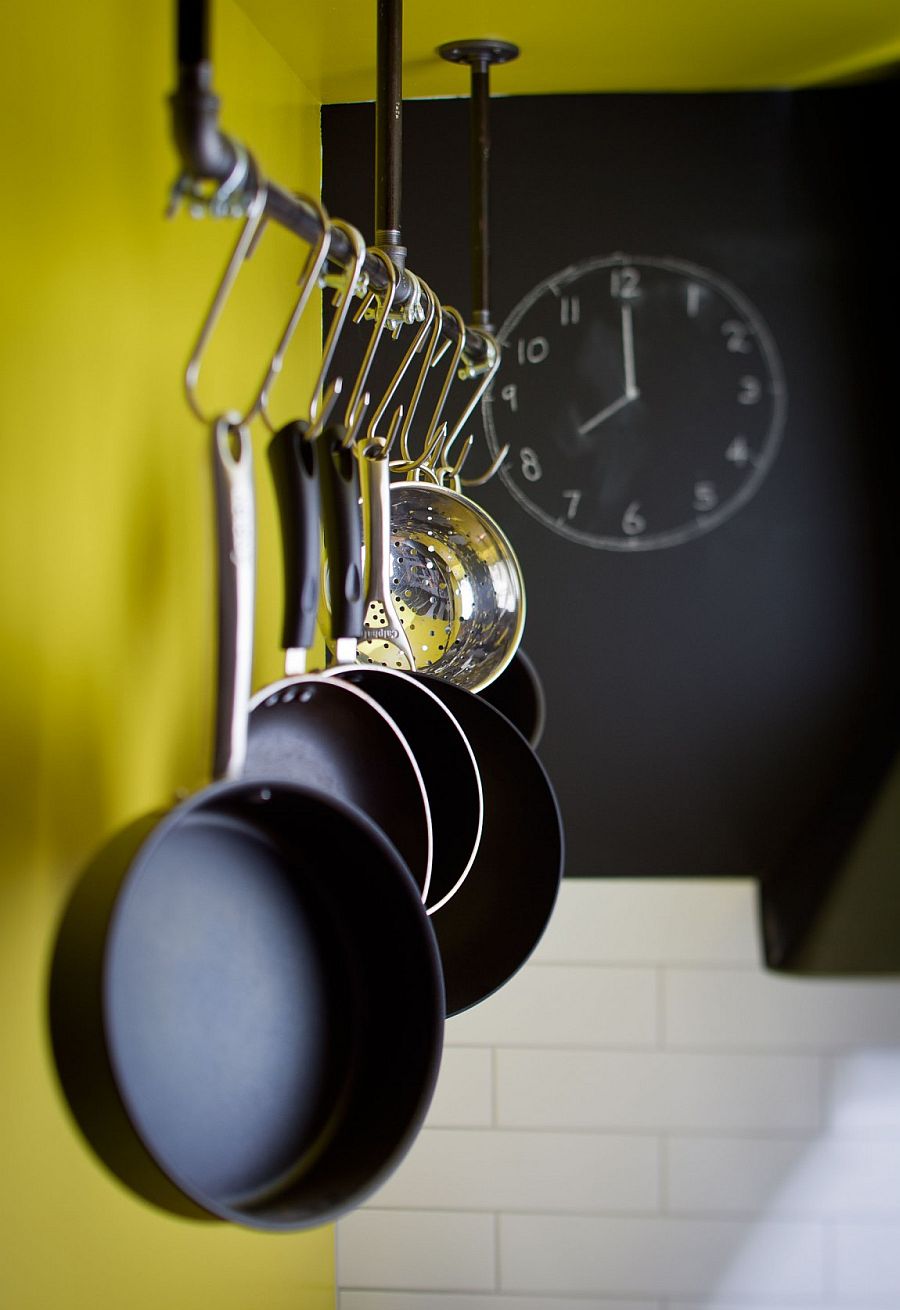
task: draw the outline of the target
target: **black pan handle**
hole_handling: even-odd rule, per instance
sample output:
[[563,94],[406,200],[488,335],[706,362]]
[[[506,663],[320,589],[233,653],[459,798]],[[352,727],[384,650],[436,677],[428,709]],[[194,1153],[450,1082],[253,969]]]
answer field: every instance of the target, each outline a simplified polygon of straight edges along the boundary
[[316,633],[320,584],[320,522],[319,481],[314,443],[306,439],[309,423],[297,420],[283,426],[271,439],[267,451],[278,505],[284,568],[284,600],[282,642],[282,650],[306,652],[311,646]]
[[337,648],[337,663],[355,662],[355,643],[362,632],[364,620],[364,596],[362,566],[362,529],[360,507],[360,487],[358,463],[352,448],[343,445],[345,430],[339,425],[326,429],[316,442],[320,468],[322,517],[329,578],[329,601],[331,613],[331,636],[336,643],[351,640],[354,646],[345,645]]
[[215,495],[218,595],[217,691],[213,771],[215,779],[238,779],[243,773],[247,750],[247,723],[252,674],[255,579],[255,508],[252,451],[249,429],[232,414],[218,418],[213,427],[212,453]]

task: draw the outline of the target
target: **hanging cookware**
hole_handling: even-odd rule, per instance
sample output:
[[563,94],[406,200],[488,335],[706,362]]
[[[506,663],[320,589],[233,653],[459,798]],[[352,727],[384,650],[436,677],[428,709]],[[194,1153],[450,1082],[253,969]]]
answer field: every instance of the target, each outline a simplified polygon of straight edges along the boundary
[[394,602],[415,654],[417,668],[472,691],[481,691],[502,674],[514,655],[525,625],[525,592],[521,570],[509,540],[496,522],[471,499],[449,488],[420,481],[400,481],[391,486],[391,567]]
[[225,419],[215,426],[219,578],[219,695],[217,729],[218,780],[167,813],[142,817],[111,841],[92,864],[68,904],[56,942],[50,980],[49,1013],[53,1050],[63,1089],[83,1133],[106,1164],[139,1195],[174,1213],[281,1232],[325,1223],[363,1200],[397,1164],[417,1134],[432,1094],[441,1053],[444,1004],[439,954],[415,882],[392,844],[362,812],[319,791],[281,779],[241,776],[252,635],[253,513],[249,434]]
[[[362,527],[359,512],[359,463],[366,469],[363,509],[368,568],[377,570],[386,547],[384,539],[389,509],[389,469],[380,449],[364,448],[356,454],[340,441],[340,429],[326,432],[323,441],[331,444],[323,459],[323,502],[329,506],[324,520],[332,641],[336,661],[327,671],[328,676],[342,675],[337,681],[372,696],[391,716],[410,744],[423,775],[432,819],[434,843],[431,890],[425,901],[430,915],[456,894],[472,868],[481,838],[484,808],[481,776],[472,746],[454,715],[428,687],[395,666],[397,630],[382,631],[380,643],[365,625],[365,598],[355,580],[362,555]],[[389,664],[356,665],[359,636],[367,635],[366,648],[371,654],[378,645]]]
[[[393,600],[416,657],[416,668],[477,692],[498,678],[512,659],[521,640],[525,621],[525,584],[518,558],[507,536],[493,518],[457,486],[445,486],[445,471],[422,458],[408,463],[409,479],[391,484],[391,576]],[[434,443],[439,410],[432,416],[425,439],[425,451],[434,450],[442,460],[497,370],[500,355],[492,338],[486,336],[489,363],[479,373],[475,393],[443,442]],[[465,332],[459,312],[448,307],[444,311],[456,320],[459,334]],[[461,376],[471,371],[464,365]]]
[[[434,850],[432,821],[426,788],[416,756],[394,719],[361,690],[334,684],[307,670],[307,652],[316,634],[320,552],[320,483],[315,439],[341,391],[340,380],[325,388],[326,376],[350,308],[365,255],[365,243],[354,227],[339,220],[329,221],[322,210],[323,233],[339,227],[350,241],[354,259],[329,279],[335,290],[334,307],[309,405],[310,423],[294,421],[274,432],[268,450],[279,512],[284,562],[284,613],[282,643],[285,654],[285,678],[257,691],[251,702],[246,770],[249,774],[278,775],[321,788],[363,810],[385,831],[412,870],[424,897],[430,887]],[[256,400],[263,419],[272,427],[269,407],[273,380],[282,373],[284,358],[299,317],[296,309],[274,354]],[[317,262],[307,263],[298,304],[306,304],[311,279],[319,275],[326,247],[323,235]],[[352,423],[362,412],[362,390],[358,387],[350,396],[346,417]]]
[[250,702],[246,771],[249,776],[280,776],[320,788],[364,811],[390,838],[414,874],[424,900],[433,878],[434,828],[429,796],[417,753],[391,714],[362,689],[338,683],[320,673],[302,672],[316,630],[320,560],[320,462],[323,456],[304,423],[296,422],[285,426],[270,440],[269,457],[276,489],[284,554],[284,617],[282,645],[286,653],[286,678],[257,690]]
[[[408,641],[393,609],[390,593],[389,469],[386,455],[403,415],[402,406],[394,415],[386,439],[372,435],[399,380],[414,358],[416,345],[423,341],[423,330],[416,331],[395,377],[369,421],[366,437],[351,437],[375,352],[392,317],[392,304],[398,276],[393,263],[382,250],[374,249],[369,252],[383,264],[387,285],[382,294],[369,293],[354,321],[367,317],[375,323],[348,400],[343,425],[332,425],[321,459],[328,472],[323,489],[330,506],[326,519],[325,595],[337,589],[333,615],[326,601],[321,608],[321,625],[336,665],[326,671],[355,666],[356,659],[370,667],[344,680],[374,698],[391,716],[411,746],[423,776],[432,817],[434,848],[431,886],[425,904],[431,914],[458,888],[471,866],[480,837],[483,812],[481,781],[471,747],[452,715],[432,693],[402,673],[414,664]],[[361,529],[365,540],[364,565],[365,590],[361,603],[358,591]],[[403,323],[418,322],[413,310],[403,310]],[[334,572],[328,568],[329,548],[336,564]],[[434,317],[426,312],[423,321],[425,330]]]
[[[391,676],[422,685],[450,711],[475,755],[483,788],[484,814],[480,841],[467,877],[430,917],[442,955],[448,1016],[469,1008],[497,990],[524,964],[539,941],[555,904],[563,868],[563,837],[558,804],[547,773],[528,742],[507,718],[481,697],[434,676],[397,674]],[[348,548],[360,552],[351,527],[356,518],[347,513],[341,530],[328,537],[329,567],[340,577],[352,568],[352,559],[344,555]],[[384,671],[370,667],[349,668],[340,662],[328,672],[343,680],[362,681],[368,687],[378,679],[385,685]],[[326,477],[345,505],[352,505],[354,493],[337,476],[331,464]]]

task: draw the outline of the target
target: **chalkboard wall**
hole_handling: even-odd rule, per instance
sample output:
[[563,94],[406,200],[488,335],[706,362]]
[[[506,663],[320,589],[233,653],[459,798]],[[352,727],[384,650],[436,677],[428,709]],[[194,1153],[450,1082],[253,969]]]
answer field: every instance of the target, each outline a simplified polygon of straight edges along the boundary
[[[524,510],[499,477],[476,495],[507,531],[520,555],[529,592],[524,646],[545,682],[548,721],[539,751],[558,790],[566,830],[568,876],[784,876],[785,866],[863,770],[873,788],[896,740],[896,649],[890,632],[896,593],[897,418],[896,405],[898,278],[890,161],[882,144],[899,114],[898,82],[869,85],[795,92],[496,98],[491,104],[492,311],[497,329],[529,290],[559,269],[618,252],[680,260],[716,271],[756,306],[778,346],[787,394],[786,418],[778,455],[752,499],[714,529],[669,548],[631,552],[593,548],[561,537]],[[468,103],[464,100],[405,103],[402,227],[411,266],[448,302],[469,313]],[[353,221],[372,240],[372,105],[323,108],[324,200],[330,212]],[[484,467],[489,457],[478,416],[472,466]]]

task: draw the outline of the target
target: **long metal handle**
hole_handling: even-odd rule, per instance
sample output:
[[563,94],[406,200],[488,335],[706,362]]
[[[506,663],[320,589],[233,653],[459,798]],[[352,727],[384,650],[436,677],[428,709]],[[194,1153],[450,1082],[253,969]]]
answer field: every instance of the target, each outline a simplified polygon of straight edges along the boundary
[[363,482],[362,497],[364,512],[364,535],[366,555],[366,602],[372,597],[388,595],[390,588],[390,468],[387,460],[365,455],[361,458],[360,471]]
[[236,422],[234,414],[220,417],[213,426],[212,452],[215,494],[218,591],[217,689],[213,772],[216,779],[236,779],[242,775],[247,755],[248,704],[251,692],[255,585],[255,511],[252,450],[249,428]]
[[[374,658],[373,662],[399,667],[395,660],[398,652],[412,671],[416,668],[414,653],[391,598],[391,527],[390,466],[387,458],[363,454],[359,457],[362,489],[363,529],[366,563],[365,625],[362,634],[362,641],[380,643],[383,650],[392,652],[392,658]],[[384,626],[371,626],[373,622]]]

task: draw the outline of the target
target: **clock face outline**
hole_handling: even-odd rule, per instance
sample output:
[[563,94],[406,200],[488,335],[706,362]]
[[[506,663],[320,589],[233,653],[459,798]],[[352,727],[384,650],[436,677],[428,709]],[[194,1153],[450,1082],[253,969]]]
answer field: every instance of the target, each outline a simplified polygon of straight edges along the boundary
[[543,279],[511,310],[497,335],[504,360],[482,404],[485,432],[494,457],[507,442],[511,447],[499,476],[518,503],[541,524],[566,539],[594,548],[633,552],[680,545],[722,524],[753,497],[771,467],[781,443],[787,409],[787,387],[775,340],[758,310],[732,283],[711,270],[678,258],[616,254],[583,260]]

